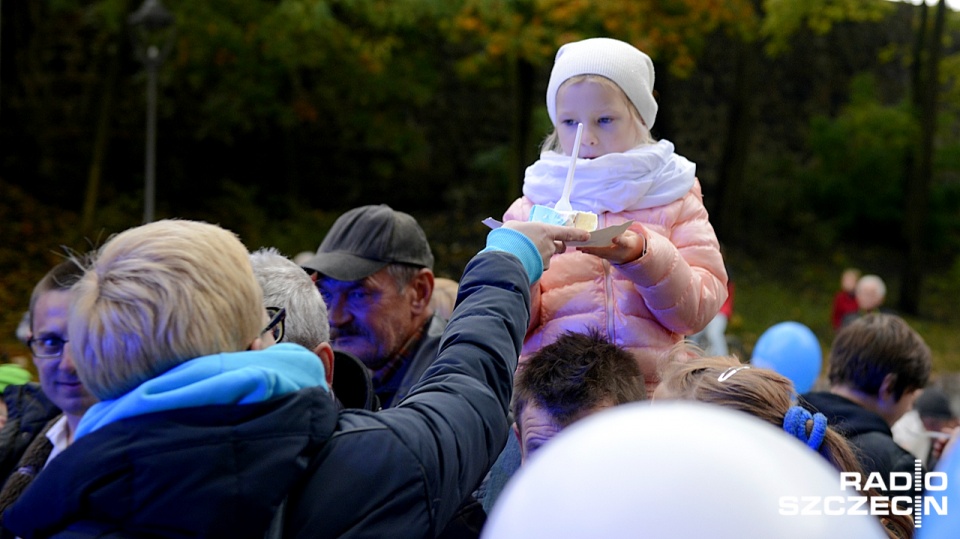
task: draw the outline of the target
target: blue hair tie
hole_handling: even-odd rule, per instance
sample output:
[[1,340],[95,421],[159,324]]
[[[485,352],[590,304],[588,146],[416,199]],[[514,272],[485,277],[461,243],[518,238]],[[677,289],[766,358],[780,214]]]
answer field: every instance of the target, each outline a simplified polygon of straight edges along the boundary
[[[787,412],[784,417],[783,424],[784,431],[792,435],[803,442],[809,447],[815,450],[819,450],[825,436],[827,428],[827,418],[821,413],[812,414],[805,409],[797,405],[793,405]],[[806,431],[806,422],[813,419],[813,428],[808,438]]]

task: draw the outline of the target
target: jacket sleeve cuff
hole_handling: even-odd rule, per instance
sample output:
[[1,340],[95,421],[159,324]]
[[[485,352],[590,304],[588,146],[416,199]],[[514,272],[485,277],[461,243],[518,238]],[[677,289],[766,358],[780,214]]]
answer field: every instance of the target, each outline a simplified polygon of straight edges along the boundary
[[486,247],[479,252],[500,251],[511,253],[519,259],[527,273],[530,284],[537,282],[543,273],[543,261],[535,244],[523,234],[514,230],[505,228],[497,228],[488,233]]

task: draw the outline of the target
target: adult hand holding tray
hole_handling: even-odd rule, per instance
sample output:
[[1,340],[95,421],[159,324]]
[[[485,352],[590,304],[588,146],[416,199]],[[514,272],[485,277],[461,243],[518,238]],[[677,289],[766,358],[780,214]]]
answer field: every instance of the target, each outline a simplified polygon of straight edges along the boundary
[[[566,242],[566,246],[581,247],[585,247],[604,246],[612,244],[612,240],[624,232],[634,222],[630,220],[618,225],[602,228],[590,232],[590,239],[585,241],[570,241]],[[489,216],[481,222],[492,229],[499,228],[503,223]]]

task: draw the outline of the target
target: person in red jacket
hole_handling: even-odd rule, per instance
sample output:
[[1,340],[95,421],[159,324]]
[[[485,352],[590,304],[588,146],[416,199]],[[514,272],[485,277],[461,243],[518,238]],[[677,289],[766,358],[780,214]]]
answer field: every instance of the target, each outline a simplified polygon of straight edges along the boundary
[[858,312],[858,306],[855,294],[855,288],[861,274],[860,270],[853,268],[848,268],[843,271],[841,278],[841,288],[835,295],[832,308],[831,319],[832,325],[835,331],[840,329],[843,323],[844,316]]

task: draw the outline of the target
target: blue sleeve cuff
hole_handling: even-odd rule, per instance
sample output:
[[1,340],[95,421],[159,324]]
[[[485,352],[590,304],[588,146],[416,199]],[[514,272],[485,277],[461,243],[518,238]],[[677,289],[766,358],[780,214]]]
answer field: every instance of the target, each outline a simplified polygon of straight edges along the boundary
[[523,234],[514,230],[505,228],[499,228],[491,230],[487,237],[487,246],[479,252],[502,251],[510,253],[518,257],[527,273],[531,285],[539,280],[543,272],[543,261],[535,244]]

